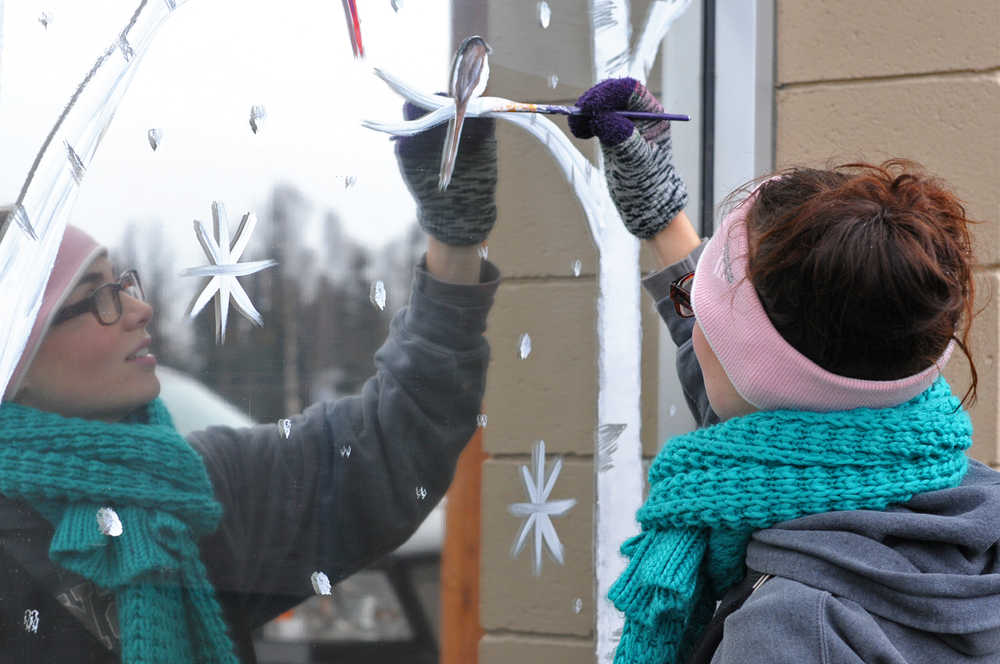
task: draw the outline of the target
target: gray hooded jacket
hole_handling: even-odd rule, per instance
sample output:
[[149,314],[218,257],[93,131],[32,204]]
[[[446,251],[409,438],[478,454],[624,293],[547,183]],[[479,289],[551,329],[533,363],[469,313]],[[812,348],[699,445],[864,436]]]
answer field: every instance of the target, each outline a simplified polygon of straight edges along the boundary
[[[754,534],[746,555],[749,576],[766,579],[724,619],[721,644],[701,661],[713,664],[885,664],[1000,663],[1000,473],[970,459],[968,472],[960,487],[921,494],[904,504],[881,511],[858,510],[816,514],[781,523]],[[695,320],[678,318],[669,297],[669,283],[695,268],[704,244],[686,258],[644,279],[644,286],[653,298],[677,345],[677,369],[688,404],[701,427],[719,422],[710,408],[690,337]],[[727,595],[722,606],[734,599]],[[729,594],[748,588],[745,584]]]

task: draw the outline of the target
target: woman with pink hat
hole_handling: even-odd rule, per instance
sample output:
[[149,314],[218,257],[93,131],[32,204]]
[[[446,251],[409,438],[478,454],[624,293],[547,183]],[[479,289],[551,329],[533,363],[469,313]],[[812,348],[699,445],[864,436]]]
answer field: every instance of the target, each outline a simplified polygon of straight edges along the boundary
[[161,401],[148,324],[154,314],[134,269],[118,274],[103,247],[80,228],[67,227],[31,334],[0,407],[0,662],[255,662],[251,631],[395,549],[409,537],[447,490],[459,456],[477,426],[490,350],[482,333],[500,280],[497,268],[477,254],[496,220],[496,142],[492,121],[476,120],[465,134],[450,189],[440,193],[435,179],[444,130],[396,144],[403,176],[419,203],[419,222],[429,236],[426,256],[415,271],[410,303],[394,317],[387,340],[375,355],[376,372],[359,395],[313,405],[291,419],[291,427],[211,428],[182,438]]
[[[601,140],[610,192],[629,231],[650,243],[664,268],[642,280],[677,344],[677,370],[699,430],[668,440],[649,469],[649,496],[637,515],[642,531],[621,546],[629,564],[608,595],[626,618],[614,661],[682,664],[987,662],[1000,660],[1000,474],[965,455],[972,442],[972,426],[963,406],[975,400],[976,370],[967,346],[974,310],[973,257],[965,210],[948,187],[913,163],[850,164],[826,170],[791,168],[733,195],[731,208],[710,239],[702,243],[683,211],[687,190],[672,164],[669,123],[661,121],[628,121],[613,110],[662,111],[659,102],[635,79],[610,79],[588,90],[577,103],[590,114],[569,119],[575,136]],[[940,373],[957,347],[967,357],[973,381],[960,401]]]

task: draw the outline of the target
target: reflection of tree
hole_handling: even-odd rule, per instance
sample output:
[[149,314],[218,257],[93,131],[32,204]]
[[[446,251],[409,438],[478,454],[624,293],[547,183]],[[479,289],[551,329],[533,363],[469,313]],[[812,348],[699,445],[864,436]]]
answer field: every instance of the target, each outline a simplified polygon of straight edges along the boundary
[[[416,224],[406,235],[378,251],[359,245],[344,234],[339,218],[331,210],[323,218],[323,243],[315,247],[302,244],[311,206],[302,194],[291,186],[276,186],[261,217],[256,236],[247,249],[245,260],[275,258],[279,265],[241,281],[265,321],[260,329],[241,316],[231,316],[224,345],[214,343],[214,314],[210,306],[193,320],[193,340],[188,344],[159,342],[157,353],[162,363],[187,370],[259,421],[272,421],[294,413],[313,401],[357,392],[374,370],[372,358],[387,333],[391,314],[405,303],[412,271],[421,251],[423,236]],[[150,275],[147,295],[156,309],[170,302],[169,286],[179,270],[160,249],[166,244],[159,232],[152,234],[134,224],[127,231],[121,253]],[[368,299],[372,279],[383,279],[389,295],[386,310],[380,312]],[[161,319],[151,332],[158,341],[171,338]]]

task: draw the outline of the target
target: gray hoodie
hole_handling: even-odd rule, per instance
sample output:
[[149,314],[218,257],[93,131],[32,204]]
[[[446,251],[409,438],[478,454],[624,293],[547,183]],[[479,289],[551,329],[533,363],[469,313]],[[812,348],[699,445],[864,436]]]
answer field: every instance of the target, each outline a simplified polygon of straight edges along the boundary
[[[968,472],[960,487],[921,494],[904,504],[881,511],[858,510],[816,514],[781,523],[754,534],[745,559],[753,576],[772,575],[724,620],[722,640],[711,659],[711,664],[881,664],[1000,663],[1000,473],[970,459]],[[686,258],[644,279],[644,286],[656,302],[677,346],[677,369],[687,401],[700,427],[719,422],[709,404],[691,341],[694,319],[678,318],[669,299],[669,283],[695,268],[704,244]]]

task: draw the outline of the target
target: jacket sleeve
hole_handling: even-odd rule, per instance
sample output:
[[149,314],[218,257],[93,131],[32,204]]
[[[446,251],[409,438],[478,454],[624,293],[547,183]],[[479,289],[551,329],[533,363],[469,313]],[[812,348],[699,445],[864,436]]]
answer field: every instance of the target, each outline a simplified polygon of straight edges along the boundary
[[904,659],[875,618],[856,603],[823,590],[784,578],[776,577],[765,583],[737,610],[726,619],[722,640],[710,664],[905,664],[910,660]]
[[704,427],[717,423],[719,419],[710,406],[704,384],[702,373],[693,349],[691,338],[695,319],[678,317],[669,295],[671,283],[686,274],[695,270],[699,258],[705,246],[704,242],[685,258],[650,275],[642,280],[643,286],[655,302],[657,310],[666,324],[677,349],[676,356],[676,368],[685,399],[699,427]]
[[241,430],[217,427],[190,435],[189,441],[202,455],[225,516],[217,532],[201,540],[202,559],[219,594],[242,597],[243,611],[256,626],[312,594],[311,574],[322,571],[333,583],[375,561],[404,542],[442,497],[450,484],[458,456],[474,433],[484,390],[489,349],[483,333],[499,280],[497,268],[484,260],[480,285],[453,285],[436,280],[421,265],[416,271],[410,301],[393,319],[387,340],[374,356],[376,374],[367,380],[360,394],[314,405],[292,419],[287,438],[275,422]]

